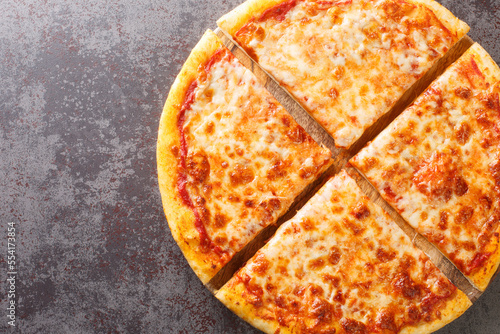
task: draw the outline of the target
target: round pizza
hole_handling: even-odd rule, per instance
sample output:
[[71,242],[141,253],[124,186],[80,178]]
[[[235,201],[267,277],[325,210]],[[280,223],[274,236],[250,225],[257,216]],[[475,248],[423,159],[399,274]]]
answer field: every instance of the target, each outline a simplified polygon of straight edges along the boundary
[[[192,51],[171,88],[160,121],[157,150],[158,178],[165,214],[173,236],[196,275],[229,309],[265,333],[363,334],[368,333],[431,333],[462,315],[472,304],[469,290],[484,291],[500,266],[500,69],[483,48],[476,43],[463,53],[469,27],[433,0],[248,0],[217,21],[227,45],[209,29]],[[425,253],[432,250],[446,258],[469,280],[470,289],[462,291],[444,267]],[[268,91],[270,77],[295,101],[296,105],[282,104]],[[296,109],[304,110],[323,130],[325,136],[310,135],[308,123],[294,118]],[[426,249],[412,241],[419,233],[430,242]],[[242,50],[237,58],[226,46],[235,44]],[[332,137],[335,143],[325,146],[319,139]],[[369,131],[378,133],[368,144],[365,138]],[[264,80],[253,73],[256,68],[264,70]],[[422,92],[411,105],[405,100]],[[454,62],[443,73],[436,68]],[[245,66],[239,61],[253,59]],[[419,88],[428,79],[431,85]]]

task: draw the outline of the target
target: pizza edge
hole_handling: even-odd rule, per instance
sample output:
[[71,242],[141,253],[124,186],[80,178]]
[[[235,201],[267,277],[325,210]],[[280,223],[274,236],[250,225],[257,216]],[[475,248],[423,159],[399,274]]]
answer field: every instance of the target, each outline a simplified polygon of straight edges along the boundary
[[171,88],[164,106],[160,121],[157,145],[157,158],[158,180],[164,211],[173,236],[192,269],[205,285],[217,272],[220,268],[213,268],[211,263],[197,252],[197,246],[200,244],[198,234],[195,227],[195,217],[193,211],[184,205],[177,195],[177,160],[171,151],[172,146],[180,147],[180,138],[177,127],[177,119],[189,87],[199,74],[199,65],[207,62],[216,51],[224,46],[211,30],[207,30],[189,55]]
[[[235,36],[236,32],[253,18],[257,17],[265,11],[275,6],[290,0],[248,0],[241,4],[234,9],[217,20],[217,26],[230,35]],[[406,0],[409,2],[416,4],[421,4],[432,10],[436,16],[443,24],[448,29],[453,33],[457,35],[458,39],[462,37],[469,31],[470,27],[464,22],[459,19],[445,7],[433,0]]]
[[[495,232],[496,232],[497,236],[493,238],[485,251],[493,253],[480,270],[470,275],[465,276],[480,290],[485,291],[500,266],[500,237],[498,236],[500,233],[500,223]],[[500,85],[500,68],[485,49],[479,44],[479,43],[475,43],[457,62],[466,61],[471,57],[473,57],[486,81],[495,84]]]
[[[242,297],[245,291],[244,285],[240,282],[233,284],[234,277],[215,293],[215,297],[238,316],[250,324],[266,333],[274,333],[279,329],[281,334],[288,333],[296,333],[293,328],[286,328],[280,327],[278,321],[263,319],[257,316],[254,306]],[[409,326],[404,328],[399,332],[402,334],[423,334],[435,331],[450,323],[462,315],[473,304],[470,300],[461,290],[457,288],[454,297],[447,302],[445,308],[441,310],[441,318],[429,323],[423,323],[416,326]],[[375,210],[377,215],[383,215],[391,227],[399,231],[404,235],[406,240],[412,245],[416,253],[421,253],[428,257],[420,248],[416,247],[410,239],[382,208],[369,199],[354,180],[344,169],[330,179],[327,183],[335,178],[341,178],[340,182],[342,186],[348,186],[351,179],[357,189],[353,191],[358,191],[365,197]],[[308,202],[320,199],[326,190],[325,184]],[[251,263],[255,257],[272,244],[271,239],[266,245],[259,250],[247,263]],[[272,238],[279,237],[280,231],[287,227],[285,222],[278,230]],[[437,270],[442,273],[440,269],[436,267]],[[289,221],[294,219],[294,215]]]

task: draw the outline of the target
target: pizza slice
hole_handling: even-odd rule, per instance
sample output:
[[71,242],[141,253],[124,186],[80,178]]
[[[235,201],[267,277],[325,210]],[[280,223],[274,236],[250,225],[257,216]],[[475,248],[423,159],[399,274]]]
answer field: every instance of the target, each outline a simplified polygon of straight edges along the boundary
[[481,45],[475,44],[422,94],[419,98],[370,144],[351,160],[352,164],[360,170],[382,195],[415,229],[435,245],[481,290],[485,289],[499,266],[500,260],[499,237],[500,227],[500,70]]
[[201,280],[205,283],[240,250],[265,227],[276,222],[306,186],[331,165],[331,153],[328,149],[320,147],[294,120],[263,86],[257,80],[223,45],[212,31],[208,31],[193,50],[172,87],[165,105],[160,123],[157,152],[159,186],[167,219],[173,235],[188,261]]
[[468,298],[447,279],[422,251],[416,248],[409,239],[382,209],[368,199],[347,172],[343,171],[326,183],[322,188],[293,218],[282,225],[271,240],[224,286],[217,292],[216,297],[235,313],[256,327],[267,333],[340,333],[355,334],[378,333],[428,333],[438,329],[461,315],[471,304]]
[[360,138],[364,131],[384,114],[388,112],[409,88],[420,78],[468,31],[469,27],[455,17],[446,9],[433,0],[347,0],[325,1],[299,0],[249,0],[218,20],[219,27],[228,33],[242,48],[285,88],[324,128],[334,139],[337,146],[347,148]]

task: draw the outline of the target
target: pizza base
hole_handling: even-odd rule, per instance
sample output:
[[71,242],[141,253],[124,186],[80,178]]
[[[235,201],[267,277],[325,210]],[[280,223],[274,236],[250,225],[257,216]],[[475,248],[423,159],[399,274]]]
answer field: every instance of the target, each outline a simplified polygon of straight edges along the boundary
[[[221,17],[217,22],[217,25],[228,34],[232,36],[246,24],[252,18],[260,16],[264,11],[289,0],[248,0],[230,12]],[[420,4],[424,5],[432,10],[445,27],[458,36],[463,36],[469,31],[469,27],[466,23],[461,21],[456,17],[447,9],[435,1],[431,0],[406,0],[409,2],[416,4]]]
[[157,148],[157,162],[159,186],[162,197],[164,211],[172,234],[192,269],[204,284],[212,278],[220,268],[213,268],[212,264],[200,257],[196,250],[199,244],[197,232],[195,225],[195,217],[193,211],[185,206],[177,195],[177,160],[171,151],[171,146],[180,146],[180,138],[177,126],[177,119],[187,91],[191,83],[197,78],[199,65],[207,62],[214,53],[224,45],[211,30],[207,30],[189,56],[172,86],[163,109],[159,128]]

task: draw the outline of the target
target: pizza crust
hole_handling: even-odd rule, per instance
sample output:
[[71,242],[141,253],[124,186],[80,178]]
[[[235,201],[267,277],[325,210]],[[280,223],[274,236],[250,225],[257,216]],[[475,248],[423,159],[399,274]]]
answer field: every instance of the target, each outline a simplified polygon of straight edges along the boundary
[[446,8],[437,2],[433,0],[408,0],[416,4],[421,4],[432,10],[441,22],[445,25],[447,29],[454,33],[458,36],[461,37],[467,33],[471,29],[467,24],[456,17]]
[[450,323],[462,315],[468,308],[472,306],[472,303],[466,295],[461,291],[457,289],[456,293],[454,298],[448,302],[446,308],[440,311],[441,313],[441,318],[431,323],[425,323],[417,327],[407,327],[401,330],[400,334],[424,334],[431,333],[438,330],[446,325]]
[[240,5],[230,12],[221,17],[217,22],[217,24],[221,29],[227,33],[232,36],[242,27],[250,20],[255,17],[260,16],[264,11],[288,0],[248,0]]
[[170,229],[175,240],[179,246],[191,267],[203,283],[207,283],[216,273],[221,268],[214,268],[211,262],[196,251],[199,244],[193,211],[185,206],[177,195],[177,160],[171,151],[172,146],[180,147],[180,138],[177,126],[177,119],[187,91],[192,82],[196,79],[199,73],[198,69],[199,65],[207,62],[214,53],[223,46],[219,39],[211,30],[207,30],[201,39],[192,51],[174,82],[167,98],[160,121],[157,148],[157,157],[158,179],[164,209]]
[[[229,35],[233,36],[250,20],[261,15],[264,11],[289,0],[248,0],[229,12],[216,21],[218,26]],[[458,36],[461,37],[469,31],[470,27],[456,17],[447,9],[435,1],[431,0],[406,0],[416,4],[421,4],[432,10],[441,22],[452,32]]]
[[291,334],[293,332],[284,328],[280,328],[279,324],[275,321],[266,320],[256,316],[254,306],[240,296],[246,291],[242,283],[231,287],[225,286],[218,291],[215,295],[222,303],[236,315],[254,327],[266,333],[275,333],[278,328],[280,329],[280,334]]
[[[496,230],[496,236],[493,237],[485,251],[490,252],[493,253],[480,270],[467,277],[479,290],[484,291],[497,271],[500,265],[500,223]],[[500,91],[500,69],[499,67],[483,47],[476,42],[462,57],[471,55],[476,62],[481,72],[484,76],[486,81],[491,83],[495,83]]]
[[[278,328],[280,329],[280,334],[293,334],[298,332],[288,328],[280,327],[279,322],[266,320],[256,316],[254,310],[254,306],[240,296],[246,291],[242,283],[230,288],[224,287],[216,293],[216,297],[229,309],[238,316],[253,326],[265,333],[275,333]],[[403,334],[427,334],[438,330],[450,323],[462,315],[472,304],[468,297],[461,291],[457,290],[453,299],[448,302],[446,308],[441,311],[441,319],[435,321],[431,323],[425,323],[417,327],[405,327],[398,333]]]

